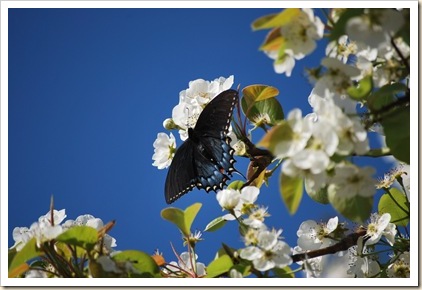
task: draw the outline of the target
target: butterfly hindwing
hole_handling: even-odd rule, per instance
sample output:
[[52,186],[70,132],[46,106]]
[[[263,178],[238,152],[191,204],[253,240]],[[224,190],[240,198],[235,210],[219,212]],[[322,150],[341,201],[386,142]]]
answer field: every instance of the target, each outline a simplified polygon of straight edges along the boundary
[[[221,189],[229,178],[226,174],[231,174],[233,165],[230,161],[231,154],[229,152],[231,148],[227,143],[223,148],[221,139],[210,137],[201,139],[196,150],[194,152],[194,159],[197,179],[195,184],[199,188],[203,188],[207,191]],[[214,144],[217,140],[218,144]],[[231,160],[235,160],[232,157]]]
[[221,93],[212,100],[204,109],[200,115],[194,129],[188,129],[189,137],[180,147],[176,152],[171,164],[166,180],[165,191],[166,202],[170,204],[195,187],[205,189],[206,191],[222,189],[234,169],[233,164],[235,161],[233,157],[234,150],[230,146],[230,140],[227,136],[233,110],[238,98],[238,92],[234,90],[228,90]]

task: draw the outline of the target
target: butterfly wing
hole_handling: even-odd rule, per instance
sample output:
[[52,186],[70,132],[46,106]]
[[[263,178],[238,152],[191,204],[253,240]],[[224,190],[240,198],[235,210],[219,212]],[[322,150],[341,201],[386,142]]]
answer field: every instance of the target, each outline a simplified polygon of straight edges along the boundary
[[221,93],[212,100],[204,109],[199,117],[194,129],[189,132],[189,137],[176,152],[167,175],[165,187],[165,192],[166,202],[170,204],[194,188],[204,188],[207,192],[211,190],[221,189],[228,177],[234,169],[233,164],[235,161],[233,157],[234,150],[229,146],[230,140],[227,136],[233,110],[238,98],[238,92],[234,90],[228,90]]
[[227,136],[234,107],[238,100],[238,92],[235,90],[226,90],[214,98],[204,109],[199,117],[192,134],[197,141],[197,150],[195,150],[195,166],[197,173],[197,188],[203,188],[207,191],[221,189],[228,178],[226,174],[230,175],[235,170],[233,166],[235,161],[233,157],[234,150],[230,146],[230,138]]
[[227,135],[230,124],[231,118],[235,104],[237,103],[238,97],[238,91],[230,89],[222,92],[209,102],[201,113],[197,121],[196,125],[194,129],[195,134],[200,137],[209,136],[216,138],[221,138],[221,131],[225,135]]
[[196,183],[196,179],[195,164],[194,157],[195,145],[191,139],[187,139],[177,150],[170,166],[167,176],[165,184],[165,194],[166,202],[169,204],[173,202],[186,193],[193,189]]

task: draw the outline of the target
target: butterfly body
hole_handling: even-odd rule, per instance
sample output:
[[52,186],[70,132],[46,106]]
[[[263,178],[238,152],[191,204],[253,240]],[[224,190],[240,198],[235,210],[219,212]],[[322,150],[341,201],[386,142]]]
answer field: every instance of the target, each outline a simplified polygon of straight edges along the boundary
[[238,99],[238,92],[234,90],[228,90],[221,93],[212,100],[204,109],[199,117],[195,127],[188,129],[188,138],[180,147],[176,152],[166,178],[165,192],[166,202],[170,204],[194,188],[203,189],[207,191],[222,189],[234,170],[233,165],[235,161],[233,157],[234,150],[230,146],[230,139],[227,135],[234,107]]

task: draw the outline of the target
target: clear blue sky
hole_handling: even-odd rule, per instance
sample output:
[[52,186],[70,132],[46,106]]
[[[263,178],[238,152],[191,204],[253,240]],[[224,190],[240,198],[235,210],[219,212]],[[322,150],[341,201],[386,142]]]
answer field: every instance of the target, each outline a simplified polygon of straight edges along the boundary
[[[9,9],[9,246],[13,245],[11,233],[15,226],[28,226],[49,210],[50,196],[54,195],[56,209],[65,209],[69,220],[88,213],[100,218],[105,222],[115,219],[117,223],[110,233],[117,240],[118,250],[137,249],[151,254],[158,247],[169,261],[174,259],[170,245],[171,241],[179,253],[184,251],[179,231],[171,224],[160,217],[160,211],[167,206],[164,197],[164,184],[167,170],[158,170],[152,166],[153,143],[158,132],[164,132],[162,121],[171,116],[171,110],[178,102],[179,92],[187,88],[189,81],[199,78],[208,80],[235,75],[234,87],[260,83],[275,86],[280,90],[279,99],[286,113],[298,106],[306,113],[311,112],[306,100],[312,88],[304,76],[304,68],[318,65],[327,43],[319,42],[317,50],[309,57],[297,64],[290,79],[274,73],[271,60],[258,50],[266,31],[252,32],[250,25],[256,18],[279,10],[275,9]],[[284,229],[283,235],[292,248],[296,245],[296,232],[301,222],[307,219],[326,220],[336,214],[330,205],[317,205],[305,194],[296,216],[289,216],[280,198],[277,175],[271,179],[271,186],[262,188],[258,203],[268,205],[272,216],[267,219],[267,225]],[[202,235],[205,240],[197,246],[200,261],[209,264],[223,241],[236,249],[243,246],[236,225],[233,221],[219,231]],[[195,189],[172,205],[183,209],[196,202],[201,202],[203,206],[192,228],[202,230],[209,221],[222,214],[214,194]],[[238,157],[237,169],[246,173],[247,161]]]

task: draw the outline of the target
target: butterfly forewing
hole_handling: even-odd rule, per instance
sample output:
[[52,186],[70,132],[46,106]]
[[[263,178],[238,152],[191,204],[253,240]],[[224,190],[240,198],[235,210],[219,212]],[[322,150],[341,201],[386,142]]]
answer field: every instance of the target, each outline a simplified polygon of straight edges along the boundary
[[197,121],[196,125],[194,129],[195,133],[199,136],[211,136],[216,138],[220,138],[220,132],[227,134],[231,119],[234,107],[237,102],[238,98],[238,92],[235,90],[227,90],[221,93],[208,103],[200,115]]
[[189,137],[176,152],[167,175],[165,189],[166,203],[172,203],[184,194],[196,187],[200,189],[203,188],[207,191],[221,189],[228,177],[234,169],[233,149],[229,146],[229,141],[227,134],[234,107],[238,99],[238,92],[234,90],[228,90],[221,93],[212,100],[204,109],[199,117],[195,127],[190,133]]

